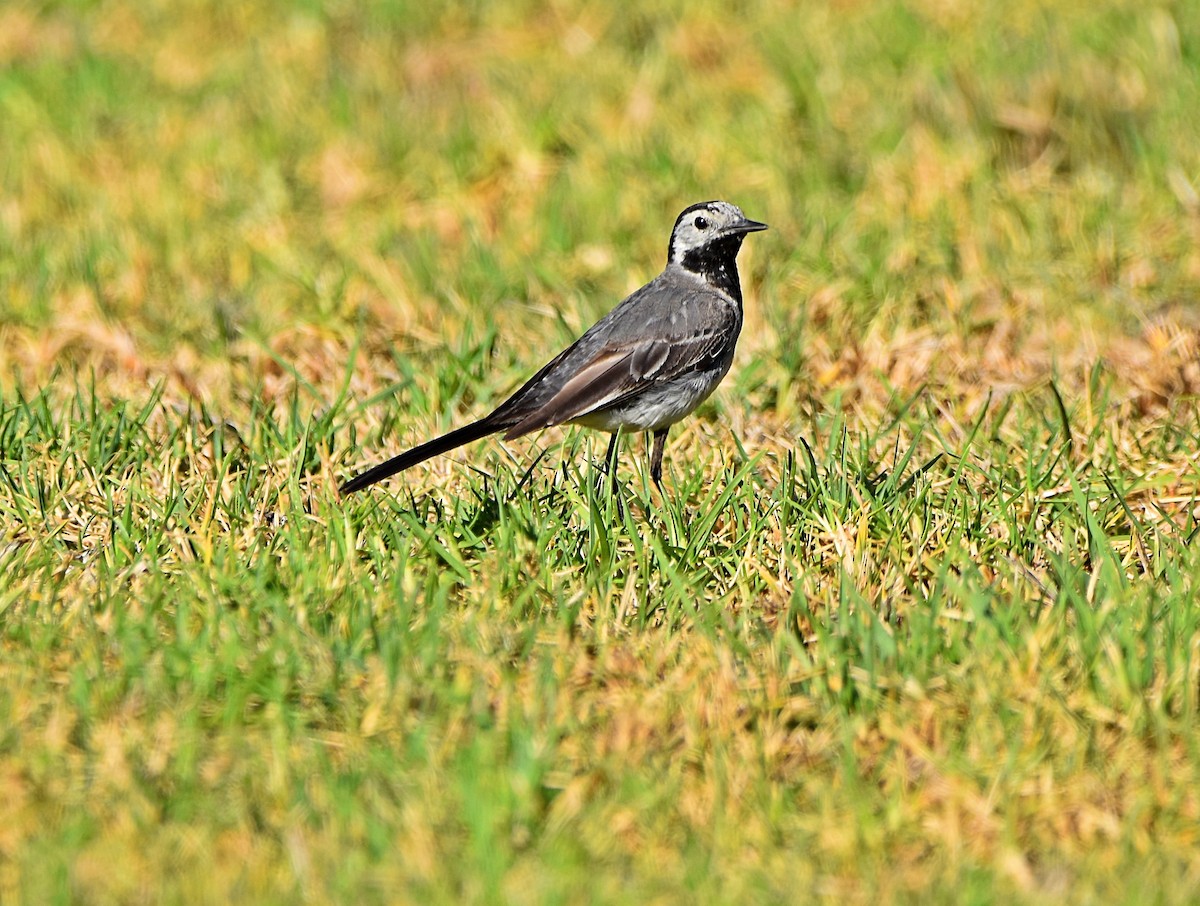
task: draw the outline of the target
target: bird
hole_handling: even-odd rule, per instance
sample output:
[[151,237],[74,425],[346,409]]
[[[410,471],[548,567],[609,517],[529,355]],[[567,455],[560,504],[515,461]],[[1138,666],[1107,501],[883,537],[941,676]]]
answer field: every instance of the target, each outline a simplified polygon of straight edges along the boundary
[[613,479],[618,438],[622,432],[651,432],[650,477],[662,493],[662,459],[669,428],[696,409],[712,393],[730,369],[743,321],[743,299],[736,260],[746,235],[769,228],[766,224],[747,218],[736,204],[714,200],[690,205],[677,216],[669,241],[667,264],[659,275],[624,299],[490,413],[477,420],[414,447],[353,477],[338,488],[341,495],[357,492],[428,459],[501,431],[507,441],[548,427],[571,423],[612,433],[605,460]]

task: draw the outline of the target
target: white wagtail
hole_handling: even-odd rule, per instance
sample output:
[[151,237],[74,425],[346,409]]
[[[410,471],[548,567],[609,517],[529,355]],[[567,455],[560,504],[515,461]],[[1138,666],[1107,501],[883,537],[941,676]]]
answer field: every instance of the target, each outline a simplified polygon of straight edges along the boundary
[[766,229],[768,225],[747,219],[738,207],[721,200],[691,205],[679,215],[672,231],[666,268],[659,276],[626,298],[491,413],[473,423],[426,442],[373,467],[340,486],[341,494],[357,491],[437,455],[499,431],[509,440],[550,426],[573,423],[613,433],[605,461],[613,468],[616,442],[620,431],[650,431],[653,435],[650,475],[661,489],[662,456],[669,427],[692,412],[713,392],[730,368],[743,320],[742,297],[736,258],[746,234]]

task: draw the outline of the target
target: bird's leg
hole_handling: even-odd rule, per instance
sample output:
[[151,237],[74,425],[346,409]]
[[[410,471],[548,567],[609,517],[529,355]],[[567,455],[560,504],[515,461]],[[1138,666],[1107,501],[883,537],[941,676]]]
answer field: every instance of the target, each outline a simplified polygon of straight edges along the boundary
[[618,448],[619,430],[612,432],[607,448],[605,456],[605,470],[608,472],[610,481],[610,489],[615,489],[616,481],[616,470],[618,454]]
[[[605,455],[603,470],[607,473],[610,495],[616,499],[618,515],[623,519],[623,509],[621,501],[617,493],[617,464],[619,453],[618,445],[620,430],[612,432]],[[603,480],[597,483],[596,495],[600,495]]]
[[663,428],[653,432],[653,444],[651,453],[650,474],[655,485],[662,493],[662,462],[665,444],[669,428]]
[[[610,436],[601,470],[609,478],[610,493],[615,490],[616,482],[616,466],[618,455],[618,446],[619,431],[614,431]],[[603,481],[597,483],[597,493],[599,495]]]

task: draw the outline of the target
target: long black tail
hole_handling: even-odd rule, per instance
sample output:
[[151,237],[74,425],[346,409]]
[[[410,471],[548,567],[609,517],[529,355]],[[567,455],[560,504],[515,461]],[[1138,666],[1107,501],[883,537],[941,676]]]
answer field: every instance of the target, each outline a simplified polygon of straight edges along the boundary
[[503,429],[505,425],[498,425],[489,418],[485,418],[419,445],[367,470],[342,485],[339,489],[339,494],[348,494],[362,489],[426,460]]

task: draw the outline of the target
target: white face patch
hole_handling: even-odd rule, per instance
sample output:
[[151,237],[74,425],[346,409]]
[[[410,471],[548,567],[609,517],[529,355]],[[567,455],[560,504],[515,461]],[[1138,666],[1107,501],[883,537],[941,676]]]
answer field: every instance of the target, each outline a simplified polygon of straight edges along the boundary
[[702,247],[723,235],[728,228],[744,221],[744,215],[738,207],[727,202],[714,201],[689,211],[678,220],[672,235],[670,260],[679,262],[688,251]]

